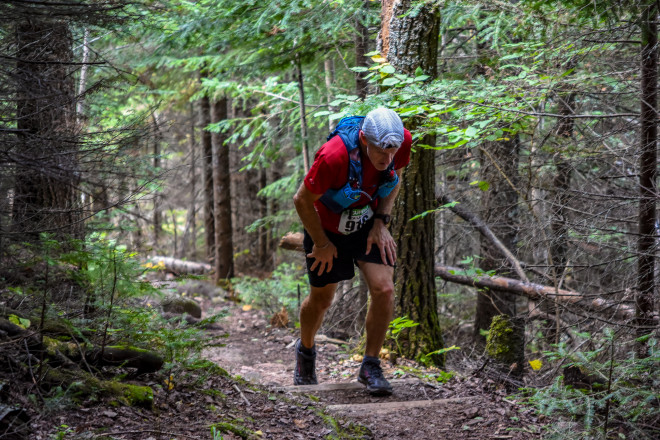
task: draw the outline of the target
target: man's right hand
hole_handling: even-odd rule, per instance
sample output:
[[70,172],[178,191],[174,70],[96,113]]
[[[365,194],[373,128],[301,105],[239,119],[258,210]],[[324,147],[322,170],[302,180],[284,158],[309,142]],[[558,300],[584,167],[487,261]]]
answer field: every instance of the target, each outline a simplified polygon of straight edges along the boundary
[[337,250],[332,242],[328,241],[327,245],[320,248],[314,245],[311,253],[307,254],[307,258],[314,258],[315,260],[310,269],[313,273],[317,268],[319,276],[326,272],[331,272],[333,264],[333,259],[338,257]]

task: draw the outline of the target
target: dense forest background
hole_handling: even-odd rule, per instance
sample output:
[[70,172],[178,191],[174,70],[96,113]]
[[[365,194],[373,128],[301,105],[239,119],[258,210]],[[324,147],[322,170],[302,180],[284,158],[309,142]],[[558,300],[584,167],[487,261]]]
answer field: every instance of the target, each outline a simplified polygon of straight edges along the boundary
[[[64,2],[15,0],[0,3],[0,349],[6,371],[24,371],[42,392],[68,382],[47,366],[80,362],[80,356],[54,344],[76,344],[90,364],[105,365],[129,346],[154,350],[137,371],[201,360],[191,354],[204,336],[200,326],[168,331],[167,315],[155,316],[149,299],[159,295],[148,281],[170,273],[191,275],[184,262],[192,262],[231,297],[272,313],[284,312],[294,326],[300,298],[307,290],[301,253],[278,247],[282,236],[302,230],[291,200],[318,148],[339,119],[385,105],[397,111],[414,137],[413,157],[404,175],[392,228],[400,253],[395,275],[397,296],[390,348],[400,355],[449,370],[478,369],[523,394],[542,414],[579,420],[579,435],[574,425],[554,425],[553,434],[581,438],[654,438],[660,428],[657,257],[659,240],[657,168],[658,3],[650,1],[592,1],[294,0],[282,3],[241,0],[156,1],[86,0]],[[368,295],[358,278],[341,286],[323,331],[329,335],[359,342]]]

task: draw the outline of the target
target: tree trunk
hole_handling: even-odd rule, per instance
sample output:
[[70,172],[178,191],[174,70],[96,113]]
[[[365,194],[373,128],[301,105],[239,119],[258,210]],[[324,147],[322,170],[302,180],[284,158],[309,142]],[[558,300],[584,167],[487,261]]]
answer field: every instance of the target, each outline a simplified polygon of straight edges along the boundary
[[298,84],[299,92],[300,119],[301,125],[302,149],[304,172],[306,176],[310,166],[309,157],[309,150],[307,138],[307,128],[305,104],[304,84],[301,61],[299,55],[296,56],[296,75]]
[[[212,133],[214,203],[215,256],[214,263],[216,284],[222,279],[233,277],[233,254],[231,196],[231,176],[229,162],[229,147],[223,144],[227,137],[224,133]],[[215,101],[213,107],[212,118],[213,124],[227,119],[227,109],[228,101],[225,96]]]
[[17,103],[17,139],[22,160],[16,164],[12,216],[12,230],[21,241],[38,239],[40,232],[50,232],[61,238],[72,237],[81,238],[83,234],[82,211],[79,190],[78,142],[76,133],[75,88],[72,61],[72,36],[68,26],[63,22],[37,18],[24,21],[16,27],[17,51],[16,74],[18,78]]
[[196,196],[197,186],[195,142],[194,104],[190,104],[190,113],[191,117],[190,122],[189,145],[190,155],[190,164],[189,177],[191,189],[190,194],[190,204],[188,209],[184,236],[182,240],[183,247],[182,252],[182,257],[186,257],[195,258],[196,250]]
[[[234,276],[234,246],[232,238],[231,199],[231,175],[229,167],[229,146],[223,144],[227,138],[226,133],[213,133],[212,137],[213,153],[213,195],[214,203],[213,210],[215,222],[215,280],[216,284],[222,279],[226,279]],[[212,121],[216,123],[227,119],[227,97],[222,97],[213,103]]]
[[[356,16],[355,50],[355,67],[369,67],[369,61],[365,54],[368,53],[368,48],[369,38],[368,29],[365,22],[367,17],[367,9],[369,6],[369,0],[364,0],[361,9]],[[368,91],[368,82],[365,78],[368,72],[355,72],[355,79],[356,93],[362,101],[366,98]]]
[[[574,120],[570,117],[573,113],[575,93],[567,91],[558,95],[558,113],[567,117],[559,119],[556,129],[557,143],[557,149],[553,158],[556,170],[552,188],[554,195],[552,203],[551,238],[549,253],[550,257],[549,264],[552,269],[551,275],[558,290],[562,287],[568,261],[568,228],[566,218],[567,212],[566,207],[568,203],[572,169],[570,164],[564,155],[564,150],[573,142]],[[550,316],[554,316],[554,326],[541,328],[548,342],[559,343],[560,330],[559,325],[561,321],[560,310],[555,301],[545,301],[539,305]],[[565,66],[566,70],[573,68],[575,63],[571,61]]]
[[200,117],[202,149],[204,199],[204,218],[205,232],[206,254],[207,261],[213,261],[215,254],[215,233],[213,203],[213,159],[211,133],[205,129],[211,122],[211,109],[209,97],[205,96],[200,101]]
[[[435,206],[434,186],[435,178],[434,150],[419,148],[411,157],[410,163],[403,173],[398,199],[395,204],[392,231],[397,244],[400,262],[395,269],[395,281],[396,291],[395,312],[396,316],[406,316],[421,325],[409,329],[399,340],[404,356],[411,358],[419,358],[443,347],[443,340],[438,318],[434,271],[435,220],[432,215],[410,222],[410,218]],[[418,67],[432,77],[436,76],[439,15],[436,9],[427,5],[420,7],[414,16],[409,13],[414,2],[410,0],[384,0],[382,6],[382,22],[378,40],[378,46],[382,54],[397,71],[404,74],[413,75]],[[444,356],[433,356],[432,361],[440,367],[444,364]],[[435,136],[426,136],[420,143],[435,145]]]
[[[258,259],[258,263],[263,269],[270,266],[269,250],[268,252],[269,245],[270,233],[271,228],[266,225],[264,225],[258,229],[258,250],[257,255]],[[258,197],[259,209],[259,217],[263,219],[268,216],[268,198],[264,196]],[[266,187],[268,183],[268,173],[266,168],[261,168],[259,171],[259,189],[262,189]]]
[[[154,191],[153,196],[153,215],[152,219],[153,233],[153,239],[154,247],[158,247],[159,238],[162,231],[162,219],[161,196],[158,192]],[[153,149],[153,166],[155,175],[158,176],[160,172],[161,164],[161,152],[160,150],[161,134],[156,114],[152,114],[154,130]]]
[[[518,229],[518,196],[516,190],[518,183],[519,139],[515,133],[510,139],[485,143],[480,146],[480,180],[487,183],[489,187],[481,195],[482,218],[506,249],[514,252]],[[485,289],[477,292],[477,300],[475,316],[474,337],[477,344],[483,345],[487,341],[481,331],[490,328],[493,317],[499,315],[515,316],[516,310],[515,304],[516,298],[513,294],[496,292]],[[480,267],[485,271],[506,271],[510,266],[500,251],[493,245],[492,241],[482,236],[480,242]],[[486,72],[487,57],[484,44],[477,42],[476,50],[479,62],[476,74],[484,76]]]
[[[642,10],[641,25],[642,32],[641,73],[641,130],[639,168],[640,176],[639,191],[640,195],[639,210],[638,269],[636,303],[636,330],[638,338],[650,333],[654,327],[653,322],[655,283],[654,275],[655,271],[656,224],[656,209],[657,139],[657,92],[658,70],[657,3],[651,2]],[[647,343],[638,342],[636,352],[641,357],[648,356]]]
[[[481,152],[480,180],[489,183],[489,188],[482,193],[481,203],[483,220],[500,240],[506,249],[514,251],[518,229],[518,196],[516,191],[512,186],[517,186],[519,147],[519,137],[515,136],[508,140],[493,142],[488,142],[482,145]],[[485,338],[480,331],[490,329],[492,317],[503,314],[515,317],[515,296],[509,293],[492,291],[485,289],[478,292],[475,319],[475,340],[481,344],[485,344]],[[500,251],[495,247],[491,241],[482,236],[480,243],[480,250],[481,258],[479,265],[485,271],[495,270],[500,273],[505,272],[510,266]]]

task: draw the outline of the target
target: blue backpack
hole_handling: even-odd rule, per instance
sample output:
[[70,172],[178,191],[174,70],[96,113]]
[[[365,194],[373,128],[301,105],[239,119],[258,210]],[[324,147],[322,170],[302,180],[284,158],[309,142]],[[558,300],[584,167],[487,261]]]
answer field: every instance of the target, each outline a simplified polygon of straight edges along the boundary
[[349,158],[348,177],[347,182],[341,189],[330,189],[324,193],[320,199],[330,210],[336,213],[340,213],[359,200],[364,194],[370,201],[378,197],[383,198],[390,194],[399,181],[398,175],[394,169],[394,160],[390,163],[387,169],[382,172],[381,182],[373,198],[362,190],[362,170],[359,143],[359,133],[365,116],[349,116],[341,119],[339,123],[327,138],[328,141],[338,134],[345,145]]

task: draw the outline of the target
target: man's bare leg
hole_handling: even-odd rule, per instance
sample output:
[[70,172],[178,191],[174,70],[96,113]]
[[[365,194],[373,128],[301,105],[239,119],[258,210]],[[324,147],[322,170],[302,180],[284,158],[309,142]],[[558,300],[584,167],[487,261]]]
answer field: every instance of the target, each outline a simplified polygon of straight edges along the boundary
[[365,355],[377,358],[383,345],[388,328],[393,315],[394,294],[393,273],[393,267],[374,263],[360,262],[359,266],[363,273],[369,289],[371,300],[366,319],[366,329],[367,335]]
[[367,337],[365,355],[358,376],[358,381],[364,384],[371,395],[378,396],[390,395],[393,391],[391,386],[384,376],[380,365],[379,354],[390,322],[392,318],[394,298],[393,273],[393,267],[380,264],[360,262],[359,266],[363,272],[370,291],[371,301],[367,315],[366,325]]
[[311,286],[311,291],[309,296],[302,303],[300,312],[301,336],[301,341],[304,347],[311,348],[314,346],[314,338],[322,323],[325,313],[331,305],[337,285],[337,282],[323,287],[317,287]]

